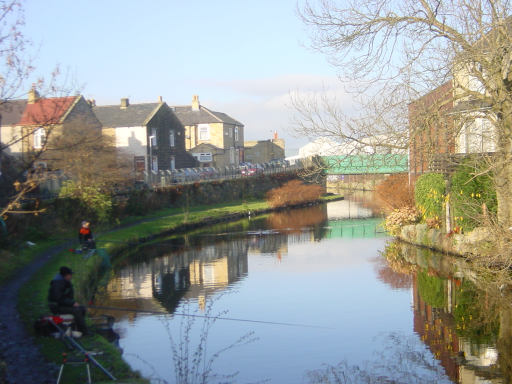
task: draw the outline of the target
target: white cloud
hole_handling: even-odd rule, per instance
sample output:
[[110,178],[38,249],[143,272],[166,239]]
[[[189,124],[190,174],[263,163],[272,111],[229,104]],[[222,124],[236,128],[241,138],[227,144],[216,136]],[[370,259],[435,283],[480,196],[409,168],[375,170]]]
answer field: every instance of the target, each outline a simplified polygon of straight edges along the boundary
[[[327,93],[329,97],[334,97],[341,103],[346,104],[348,109],[352,104],[352,96],[345,89],[346,83],[341,82],[336,76],[325,76],[301,74],[293,74],[281,76],[252,79],[228,80],[224,81],[203,79],[200,84],[202,89],[208,88],[208,97],[201,102],[206,106],[228,113],[245,124],[245,140],[268,139],[272,137],[272,132],[277,130],[280,136],[285,138],[288,155],[295,153],[301,145],[307,144],[307,139],[295,137],[291,124],[293,113],[290,103],[290,95],[301,97],[309,97]],[[217,92],[221,92],[225,101],[221,101],[215,96]]]

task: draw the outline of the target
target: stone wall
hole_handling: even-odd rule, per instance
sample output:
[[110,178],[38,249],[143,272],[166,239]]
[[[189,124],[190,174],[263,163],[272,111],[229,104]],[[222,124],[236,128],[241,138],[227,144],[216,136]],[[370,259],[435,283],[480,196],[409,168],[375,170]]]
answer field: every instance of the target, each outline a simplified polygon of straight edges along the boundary
[[403,227],[398,238],[403,241],[416,245],[426,247],[441,252],[458,255],[464,255],[477,254],[479,249],[481,249],[489,242],[490,234],[488,229],[482,227],[476,228],[467,234],[445,234],[442,230],[433,228],[428,228],[427,224],[418,224],[414,225],[408,225]]

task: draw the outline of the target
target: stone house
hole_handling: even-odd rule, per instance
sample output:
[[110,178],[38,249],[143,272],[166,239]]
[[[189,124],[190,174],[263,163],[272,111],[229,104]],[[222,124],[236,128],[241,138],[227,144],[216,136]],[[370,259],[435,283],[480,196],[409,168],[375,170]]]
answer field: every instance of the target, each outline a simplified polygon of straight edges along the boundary
[[170,107],[160,99],[155,103],[146,103],[130,104],[129,98],[122,98],[119,105],[94,106],[93,110],[101,123],[104,134],[113,138],[120,158],[133,162],[133,169],[138,180],[142,180],[145,172],[154,172],[172,170],[181,168],[194,167],[196,163],[195,159],[185,151],[185,132],[182,125]]
[[266,163],[270,162],[274,160],[280,160],[285,158],[285,143],[283,139],[275,138],[270,140],[250,141],[245,141],[244,145],[245,149],[245,161],[256,164],[257,163]]
[[212,166],[217,167],[232,166],[236,166],[244,161],[244,125],[240,122],[226,114],[221,112],[215,112],[201,105],[199,101],[199,97],[195,95],[190,106],[178,106],[172,107],[176,115],[185,129],[185,144],[187,151],[198,160],[201,166]]
[[67,149],[55,146],[55,140],[61,136],[73,134],[73,130],[78,129],[82,132],[101,135],[101,124],[93,113],[90,105],[81,95],[64,97],[40,97],[36,89],[31,89],[27,100],[20,100],[8,101],[3,104],[0,113],[2,114],[1,137],[2,145],[6,146],[6,153],[28,163],[35,161],[34,166],[52,169],[52,151]]

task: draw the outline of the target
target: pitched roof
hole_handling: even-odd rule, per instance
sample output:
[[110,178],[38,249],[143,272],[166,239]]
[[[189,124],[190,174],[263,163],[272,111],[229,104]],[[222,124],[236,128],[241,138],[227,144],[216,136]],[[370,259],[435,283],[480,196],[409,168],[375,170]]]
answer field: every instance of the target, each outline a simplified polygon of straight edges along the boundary
[[236,125],[243,126],[243,124],[235,119],[224,113],[220,112],[212,111],[207,108],[201,105],[199,111],[193,110],[191,106],[177,106],[173,107],[176,115],[183,125],[187,126],[191,125],[213,123],[218,123],[222,122],[224,123]]
[[141,103],[139,104],[131,104],[126,108],[122,109],[120,105],[100,106],[95,107],[92,109],[103,126],[112,128],[119,127],[128,127],[141,126],[145,125],[163,103]]
[[41,98],[33,103],[28,103],[18,124],[21,125],[44,125],[60,123],[70,109],[81,96],[73,96],[69,97]]
[[0,103],[0,124],[3,126],[12,125],[16,125],[20,121],[24,111],[27,104],[27,100],[23,100],[11,100],[5,101]]

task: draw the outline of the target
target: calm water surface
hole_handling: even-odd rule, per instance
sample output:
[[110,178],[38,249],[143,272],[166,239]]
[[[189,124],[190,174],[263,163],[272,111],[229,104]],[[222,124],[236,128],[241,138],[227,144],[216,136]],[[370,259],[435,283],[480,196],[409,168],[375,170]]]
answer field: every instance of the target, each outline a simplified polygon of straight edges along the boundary
[[[473,286],[456,263],[440,256],[389,242],[370,210],[356,202],[342,201],[214,227],[138,249],[124,266],[120,267],[97,303],[110,306],[162,312],[168,315],[112,312],[117,319],[116,329],[121,337],[119,342],[130,365],[155,381],[176,382],[172,345],[188,345],[191,350],[200,343],[201,318],[190,322],[172,314],[216,315],[227,310],[225,317],[315,325],[326,328],[297,327],[217,320],[208,333],[206,344],[208,357],[246,335],[257,340],[227,350],[214,362],[214,371],[223,374],[238,372],[235,382],[308,383],[336,383],[329,371],[333,370],[351,379],[347,383],[371,382],[424,383],[505,383],[502,372],[511,354],[496,348],[512,316],[505,322],[499,308],[474,309],[474,303],[480,300]],[[191,339],[186,343],[183,329],[188,324],[192,326]],[[498,311],[495,317],[487,316],[492,310]]]

